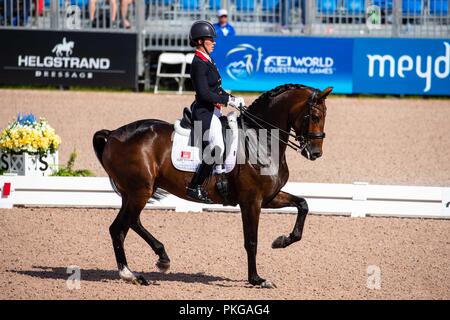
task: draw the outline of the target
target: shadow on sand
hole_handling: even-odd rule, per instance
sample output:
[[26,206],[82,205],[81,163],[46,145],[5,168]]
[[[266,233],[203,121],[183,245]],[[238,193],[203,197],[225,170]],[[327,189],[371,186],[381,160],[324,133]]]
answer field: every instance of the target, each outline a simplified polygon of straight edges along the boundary
[[[225,277],[209,275],[202,273],[191,274],[187,273],[173,272],[174,273],[169,272],[165,274],[157,272],[149,272],[139,273],[151,282],[173,282],[196,283],[200,283],[208,285],[217,285],[226,287],[230,287],[234,286],[225,283],[243,283],[243,281],[230,279]],[[8,272],[44,279],[54,279],[67,280],[71,273],[68,273],[66,267],[31,266],[33,270],[8,270]],[[86,281],[103,282],[116,280],[120,280],[119,275],[117,270],[85,269],[81,268],[81,280]],[[226,282],[220,284],[215,282]]]

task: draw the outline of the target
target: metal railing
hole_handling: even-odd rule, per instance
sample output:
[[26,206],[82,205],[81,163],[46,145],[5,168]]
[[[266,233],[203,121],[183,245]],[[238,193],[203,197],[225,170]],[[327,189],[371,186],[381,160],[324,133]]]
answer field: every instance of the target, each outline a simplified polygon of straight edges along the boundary
[[[42,29],[81,29],[85,30],[100,29],[104,31],[137,31],[149,37],[164,38],[163,42],[175,44],[185,41],[190,24],[195,20],[204,19],[217,22],[216,11],[222,7],[228,10],[229,21],[240,35],[273,35],[277,34],[300,35],[353,36],[418,37],[447,37],[450,33],[449,0],[262,0],[0,0],[0,27],[16,27]],[[139,23],[139,15],[143,16]]]
[[92,30],[111,31],[115,32],[120,31],[136,31],[134,0],[0,0],[0,27],[7,28],[25,28],[51,30]]
[[189,51],[188,36],[189,28],[193,21],[201,19],[217,22],[216,12],[220,8],[227,8],[229,21],[234,27],[238,35],[269,35],[359,37],[419,37],[423,38],[446,37],[450,36],[450,0],[0,0],[0,28],[11,28],[124,32],[135,32],[139,34],[139,75],[144,69],[142,52],[163,50],[180,51]]
[[187,39],[189,27],[193,20],[204,19],[217,22],[216,12],[219,7],[228,9],[229,22],[233,25],[238,35],[288,35],[352,37],[419,37],[423,38],[446,37],[450,36],[450,21],[449,6],[450,1],[446,0],[291,0],[146,0],[145,37],[145,48],[154,49],[189,50]]
[[313,1],[316,6],[316,14],[312,20],[310,34],[334,36],[354,36],[395,37],[449,37],[450,31],[449,0],[443,0],[365,0],[319,0]]

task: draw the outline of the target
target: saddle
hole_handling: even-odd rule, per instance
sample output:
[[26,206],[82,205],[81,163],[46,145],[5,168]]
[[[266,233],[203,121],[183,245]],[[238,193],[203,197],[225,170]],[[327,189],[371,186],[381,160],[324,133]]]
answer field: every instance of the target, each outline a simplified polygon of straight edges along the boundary
[[[197,137],[194,142],[194,125],[190,108],[184,108],[182,118],[174,122],[174,132],[171,156],[172,163],[176,169],[183,171],[195,172],[201,163],[202,145],[201,137]],[[235,112],[231,112],[229,115],[220,117],[222,125],[222,134],[225,148],[223,156],[223,162],[226,173],[231,172],[234,168],[236,164],[238,144],[238,133],[237,116]],[[229,191],[225,175],[221,174],[217,176],[216,187],[224,201],[224,205],[229,205]],[[230,137],[230,132],[233,134]],[[230,131],[226,132],[228,128]],[[226,134],[228,132],[228,139]]]
[[[180,121],[180,126],[185,129],[191,131],[190,133],[189,146],[193,146],[201,148],[202,143],[201,139],[194,140],[193,124],[192,113],[191,109],[186,106],[183,110],[182,117]],[[229,124],[228,117],[226,116],[222,116],[218,119],[221,121],[222,129],[222,138],[224,143],[225,149],[223,155],[223,161],[224,163],[231,150],[231,145],[234,139],[227,139],[227,130],[232,130]],[[197,137],[200,138],[202,137]]]
[[180,121],[180,126],[186,129],[192,129],[193,125],[192,117],[192,113],[190,109],[191,108],[185,107],[183,111],[182,118]]

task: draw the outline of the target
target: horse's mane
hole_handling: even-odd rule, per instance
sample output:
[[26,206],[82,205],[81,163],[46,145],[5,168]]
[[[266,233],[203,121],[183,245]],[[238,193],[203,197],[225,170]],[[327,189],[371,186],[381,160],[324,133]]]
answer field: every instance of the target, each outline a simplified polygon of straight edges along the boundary
[[290,90],[299,89],[309,89],[314,90],[314,88],[300,84],[285,84],[276,87],[268,91],[267,91],[261,95],[248,107],[248,111],[252,112],[263,107],[267,106],[270,101],[270,100],[283,93]]

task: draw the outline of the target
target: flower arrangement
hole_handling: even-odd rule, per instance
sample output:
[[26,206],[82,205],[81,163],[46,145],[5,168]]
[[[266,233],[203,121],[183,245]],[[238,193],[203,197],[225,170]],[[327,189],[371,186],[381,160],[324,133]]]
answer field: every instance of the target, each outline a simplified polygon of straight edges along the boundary
[[56,134],[54,129],[48,124],[47,120],[41,118],[37,120],[35,115],[31,114],[21,114],[19,113],[16,120],[10,123],[0,134],[0,148],[2,152],[17,153],[43,154],[50,153],[54,153],[58,148],[61,142],[60,137]]

